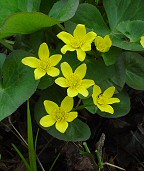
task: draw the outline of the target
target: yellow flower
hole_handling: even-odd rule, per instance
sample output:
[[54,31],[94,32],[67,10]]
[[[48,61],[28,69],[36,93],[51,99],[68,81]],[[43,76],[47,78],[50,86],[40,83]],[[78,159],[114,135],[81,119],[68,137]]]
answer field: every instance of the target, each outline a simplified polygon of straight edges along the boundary
[[140,42],[143,48],[144,48],[144,36],[142,36]]
[[109,36],[110,35],[106,35],[103,39],[101,36],[97,36],[95,40],[95,45],[97,50],[101,52],[108,52],[111,46],[112,46],[112,42]]
[[64,31],[61,32],[56,36],[63,41],[66,45],[65,45],[61,48],[61,52],[64,54],[68,51],[75,51],[76,49],[77,55],[78,60],[83,61],[84,61],[84,60],[86,56],[85,50],[86,51],[90,51],[91,49],[91,44],[95,38],[97,34],[92,31],[87,33],[86,35],[86,30],[85,25],[79,24],[78,24],[75,29],[73,33],[73,36],[70,34]]
[[58,76],[60,72],[58,68],[54,67],[55,66],[58,64],[62,57],[62,55],[58,54],[57,54],[50,56],[49,49],[46,43],[42,43],[39,48],[38,54],[39,58],[39,59],[35,57],[31,57],[33,56],[23,58],[22,61],[23,64],[28,66],[32,68],[36,68],[34,72],[35,78],[37,80],[44,76],[46,73],[51,76],[54,77]]
[[103,95],[101,89],[99,86],[95,85],[94,84],[93,92],[92,96],[94,104],[103,112],[107,112],[111,114],[115,113],[114,112],[114,110],[110,104],[117,103],[118,103],[121,101],[117,98],[112,98],[113,95],[115,91],[115,87],[114,86],[110,87],[104,91]]
[[94,85],[94,81],[89,79],[82,79],[84,78],[86,74],[86,70],[87,68],[86,64],[82,64],[78,67],[77,68],[73,73],[73,71],[69,64],[67,62],[63,62],[61,65],[61,69],[64,76],[65,77],[60,77],[55,80],[55,83],[62,87],[68,87],[67,92],[68,96],[73,97],[78,95],[78,93],[81,94],[86,97],[89,94],[87,89],[91,86]]
[[44,101],[44,105],[45,109],[48,114],[40,119],[40,125],[42,125],[44,127],[49,127],[55,124],[56,129],[60,132],[63,133],[65,132],[68,127],[68,122],[72,122],[76,117],[77,119],[78,113],[76,111],[70,112],[72,110],[74,103],[74,102],[73,98],[66,96],[63,100],[60,106],[60,107],[55,103],[52,101],[46,100]]

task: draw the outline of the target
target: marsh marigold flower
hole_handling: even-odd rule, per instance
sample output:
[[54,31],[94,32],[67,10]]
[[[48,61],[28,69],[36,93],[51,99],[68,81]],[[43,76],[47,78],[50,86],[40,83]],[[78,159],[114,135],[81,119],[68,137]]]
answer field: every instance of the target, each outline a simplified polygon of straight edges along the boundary
[[76,68],[77,69],[73,72],[72,68],[70,66],[67,62],[63,62],[61,65],[61,70],[63,74],[64,77],[60,77],[55,80],[55,83],[62,87],[63,87],[67,88],[68,86],[67,92],[68,96],[73,97],[78,95],[78,93],[81,94],[86,97],[89,94],[87,89],[91,86],[94,85],[94,81],[89,79],[82,79],[85,77],[87,68],[86,64],[82,64]]
[[94,104],[103,112],[106,112],[112,114],[114,113],[114,110],[110,104],[117,103],[118,103],[121,101],[117,98],[112,98],[113,95],[115,91],[115,87],[114,86],[110,87],[103,92],[105,93],[102,93],[102,91],[100,87],[96,85],[94,85],[93,92],[92,96]]
[[58,64],[62,57],[62,55],[58,54],[57,54],[50,56],[49,49],[46,43],[42,43],[39,48],[38,54],[39,58],[39,59],[35,57],[31,57],[33,56],[23,58],[22,61],[23,64],[28,66],[32,68],[37,68],[34,71],[35,79],[37,80],[44,76],[46,73],[51,76],[54,77],[58,76],[60,72],[58,68],[54,67]]
[[97,50],[101,52],[108,52],[111,46],[112,46],[112,42],[109,36],[110,35],[106,35],[103,39],[101,36],[97,36],[95,40],[95,45]]
[[142,36],[140,42],[143,48],[144,48],[144,36]]
[[86,34],[86,30],[85,25],[79,24],[78,24],[75,29],[72,36],[71,34],[70,34],[64,31],[61,32],[56,36],[63,41],[66,45],[65,45],[61,48],[61,52],[64,54],[68,51],[75,51],[76,49],[77,55],[78,60],[83,61],[84,61],[84,60],[86,56],[85,50],[86,51],[90,51],[91,49],[91,44],[95,38],[96,37],[96,33],[92,31],[87,33]]
[[72,111],[71,113],[72,107],[73,109],[74,102],[73,98],[66,96],[63,100],[60,106],[60,107],[55,103],[52,101],[46,100],[44,101],[44,105],[45,109],[48,114],[40,119],[40,125],[42,125],[44,127],[49,127],[55,124],[56,129],[60,132],[63,133],[67,130],[68,126],[68,122],[72,122],[76,117],[77,119],[78,113],[76,111]]

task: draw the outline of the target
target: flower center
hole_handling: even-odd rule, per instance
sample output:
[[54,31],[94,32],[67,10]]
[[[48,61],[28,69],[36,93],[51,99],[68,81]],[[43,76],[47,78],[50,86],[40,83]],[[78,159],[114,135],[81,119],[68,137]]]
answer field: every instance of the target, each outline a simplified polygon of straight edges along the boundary
[[102,95],[99,95],[98,100],[97,100],[100,105],[107,105],[107,101],[108,99]]
[[60,107],[55,111],[54,115],[54,119],[57,121],[64,121],[66,118],[67,112],[62,109]]
[[82,81],[77,75],[73,74],[68,78],[67,79],[67,83],[69,87],[77,89],[77,87],[78,89],[81,84],[81,80]]
[[46,71],[51,67],[51,63],[50,60],[46,60],[48,61],[40,61],[39,66],[40,69]]
[[75,38],[71,41],[71,46],[76,49],[80,47],[81,47],[83,42],[81,38],[77,37],[73,37]]

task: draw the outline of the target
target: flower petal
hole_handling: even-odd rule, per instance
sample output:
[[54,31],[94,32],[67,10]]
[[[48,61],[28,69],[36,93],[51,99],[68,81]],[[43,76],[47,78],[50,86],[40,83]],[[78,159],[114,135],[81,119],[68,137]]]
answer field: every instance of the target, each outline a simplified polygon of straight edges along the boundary
[[59,63],[62,58],[62,55],[58,54],[56,54],[51,56],[50,55],[50,60],[51,66],[55,66]]
[[41,68],[36,68],[34,72],[35,78],[37,80],[44,76],[46,73],[46,71],[39,69]]
[[76,118],[78,117],[78,112],[69,112],[67,115],[67,119],[66,120],[67,122],[71,122]]
[[120,99],[116,98],[111,98],[109,99],[108,100],[108,104],[119,103],[120,101]]
[[144,48],[144,36],[142,36],[140,42],[143,48]]
[[67,62],[63,62],[61,65],[61,70],[65,78],[67,78],[73,74],[73,71],[71,67]]
[[96,37],[97,35],[95,32],[91,31],[92,32],[88,32],[84,37],[84,41],[83,39],[84,45],[86,43],[87,44],[91,44]]
[[80,64],[82,65],[78,66],[74,72],[74,74],[79,76],[80,79],[83,79],[85,77],[87,68],[86,64]]
[[53,125],[56,121],[49,115],[47,115],[43,117],[40,119],[40,125],[42,125],[44,127],[49,127]]
[[86,30],[85,25],[81,24],[78,24],[75,29],[73,34],[75,38],[76,37],[84,37],[86,34]]
[[67,112],[70,112],[72,110],[74,103],[74,101],[72,97],[66,96],[63,100],[61,104],[61,108]]
[[101,89],[98,85],[94,85],[93,90],[93,95],[94,97],[98,97],[102,92]]
[[90,51],[91,49],[91,44],[87,43],[86,43],[82,45],[81,48],[83,51]]
[[77,53],[77,57],[79,61],[84,61],[85,57],[86,57],[86,53],[81,49],[76,49]]
[[82,87],[83,85],[86,89],[95,84],[96,83],[92,80],[88,79],[83,79],[82,82]]
[[67,90],[67,93],[69,97],[74,97],[78,95],[78,90],[77,90],[73,88],[69,87]]
[[46,43],[42,43],[39,48],[38,53],[39,58],[44,61],[48,59],[46,58],[49,58],[49,49]]
[[105,45],[110,48],[112,46],[112,42],[109,35],[106,35],[104,38]]
[[64,54],[68,51],[75,51],[75,49],[70,45],[64,45],[61,49],[61,53]]
[[66,79],[64,77],[60,77],[56,79],[55,82],[56,84],[60,86],[66,88],[64,87],[68,87]]
[[87,97],[89,93],[87,89],[84,87],[82,86],[78,88],[78,93],[84,95],[82,96]]
[[68,127],[68,123],[65,121],[57,121],[55,127],[56,125],[56,128],[59,132],[64,133]]
[[115,91],[115,87],[113,86],[111,87],[110,87],[104,91],[103,95],[108,98],[111,98],[113,95]]
[[58,68],[54,67],[50,67],[47,71],[47,74],[51,76],[51,77],[55,77],[59,75],[60,72]]
[[102,106],[104,105],[98,105],[97,103],[97,107],[103,112],[106,112],[112,114],[114,113],[114,108],[113,110],[112,106],[108,105]]
[[72,35],[64,31],[60,32],[57,36],[58,38],[62,40],[65,44],[70,44],[70,43],[74,38]]
[[46,111],[49,115],[53,115],[53,112],[59,108],[57,104],[54,102],[49,100],[45,100],[44,102],[44,106]]
[[39,65],[40,60],[34,57],[26,57],[22,59],[22,62],[23,64],[28,66],[32,68],[37,68]]

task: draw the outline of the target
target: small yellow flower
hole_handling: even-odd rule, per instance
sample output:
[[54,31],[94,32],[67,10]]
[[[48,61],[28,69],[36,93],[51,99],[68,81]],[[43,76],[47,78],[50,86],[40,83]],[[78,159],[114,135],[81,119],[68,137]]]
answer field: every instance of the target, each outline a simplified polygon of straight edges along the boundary
[[140,42],[143,48],[144,48],[144,36],[142,36]]
[[95,40],[95,45],[97,50],[101,52],[108,52],[111,46],[112,46],[112,42],[109,35],[106,35],[103,39],[101,36],[97,36]]
[[55,66],[58,64],[62,57],[62,55],[58,54],[57,54],[50,56],[49,49],[46,43],[42,43],[39,48],[38,54],[39,58],[39,59],[35,57],[31,57],[33,56],[23,58],[22,61],[23,64],[28,66],[32,68],[36,68],[34,72],[35,78],[37,80],[44,76],[46,73],[51,76],[54,77],[58,76],[60,72],[58,68],[54,67]]
[[46,100],[44,101],[44,105],[45,109],[48,114],[40,119],[40,125],[42,125],[44,127],[49,127],[55,124],[56,129],[60,132],[63,133],[67,130],[68,126],[68,122],[72,122],[76,117],[77,119],[78,113],[76,111],[70,112],[72,110],[74,103],[74,102],[73,98],[66,96],[63,100],[60,106],[60,107],[55,103],[52,101]]
[[75,51],[76,49],[77,55],[78,60],[83,61],[84,61],[84,60],[86,56],[85,50],[86,51],[90,51],[91,49],[91,44],[97,35],[97,34],[92,31],[87,33],[86,34],[86,30],[85,25],[79,24],[78,24],[75,29],[73,33],[73,36],[70,34],[64,31],[61,32],[56,36],[63,41],[66,45],[65,45],[61,48],[61,52],[64,54],[68,51]]
[[87,68],[86,64],[82,64],[78,67],[76,69],[73,73],[73,71],[69,64],[67,62],[63,62],[61,65],[61,69],[64,77],[60,77],[55,80],[55,83],[62,87],[68,87],[67,92],[68,96],[73,97],[78,95],[78,93],[83,95],[83,96],[87,97],[88,95],[89,94],[87,89],[91,86],[94,85],[94,81],[89,79],[82,79],[85,77]]
[[111,114],[115,113],[114,112],[114,110],[110,104],[117,103],[118,103],[121,101],[117,98],[112,98],[113,95],[115,91],[115,87],[114,86],[110,87],[104,91],[103,95],[101,89],[99,86],[95,85],[94,84],[93,92],[92,96],[94,104],[103,112],[107,112]]

